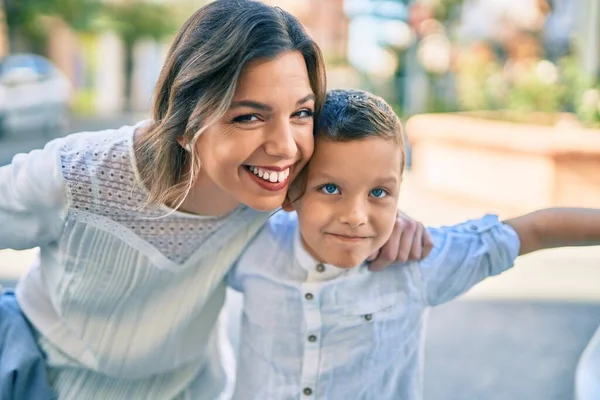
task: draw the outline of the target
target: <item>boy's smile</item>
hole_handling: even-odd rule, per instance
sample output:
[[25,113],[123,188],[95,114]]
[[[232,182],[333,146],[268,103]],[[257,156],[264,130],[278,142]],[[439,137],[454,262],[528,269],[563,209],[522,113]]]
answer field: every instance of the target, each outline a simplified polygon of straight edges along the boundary
[[319,261],[344,268],[350,268],[358,265],[385,243],[391,234],[396,216],[402,165],[402,149],[395,140],[378,137],[371,137],[360,140],[336,141],[317,138],[315,145],[315,151],[303,178],[306,185],[294,185],[290,190],[291,199],[300,198],[292,205],[298,213],[302,242],[307,251]]

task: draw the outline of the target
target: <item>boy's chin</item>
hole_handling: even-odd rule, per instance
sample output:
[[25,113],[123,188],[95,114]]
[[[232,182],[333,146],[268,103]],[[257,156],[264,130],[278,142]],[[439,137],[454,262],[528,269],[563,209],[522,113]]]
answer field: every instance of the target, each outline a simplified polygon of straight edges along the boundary
[[346,269],[351,269],[356,267],[362,264],[366,259],[366,257],[348,257],[348,255],[343,255],[345,256],[333,257],[333,262],[328,262],[326,263],[339,268]]

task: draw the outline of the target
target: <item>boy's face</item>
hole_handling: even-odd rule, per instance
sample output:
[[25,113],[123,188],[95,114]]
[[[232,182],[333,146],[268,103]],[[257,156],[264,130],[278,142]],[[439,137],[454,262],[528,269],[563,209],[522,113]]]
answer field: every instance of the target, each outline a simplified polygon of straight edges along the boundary
[[391,234],[396,217],[401,174],[402,153],[400,147],[395,141],[376,137],[344,142],[338,142],[316,139],[314,155],[307,166],[304,192],[296,193],[300,188],[290,188],[290,199],[301,198],[293,204],[298,214],[301,236],[305,247],[318,261],[344,268],[349,268],[359,265],[386,242]]

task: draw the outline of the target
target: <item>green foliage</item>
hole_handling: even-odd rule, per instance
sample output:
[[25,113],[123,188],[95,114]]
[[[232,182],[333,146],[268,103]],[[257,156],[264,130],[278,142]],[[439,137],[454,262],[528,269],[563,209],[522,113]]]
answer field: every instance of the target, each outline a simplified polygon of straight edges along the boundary
[[583,92],[581,96],[577,99],[576,106],[576,114],[582,122],[591,127],[600,128],[600,83],[594,88],[590,88]]
[[464,0],[432,0],[431,2],[433,9],[434,16],[437,20],[446,22],[452,19],[453,15],[463,4]]
[[580,121],[589,126],[594,127],[600,127],[600,82],[595,82],[593,77],[585,75],[575,57],[567,57],[562,60],[560,64],[564,81],[565,93],[565,97],[570,106],[570,111],[575,112]]
[[534,74],[530,73],[520,79],[510,86],[507,94],[505,107],[507,110],[523,112],[538,112],[555,113],[561,111],[563,104],[563,89],[562,85],[546,82]]
[[98,0],[4,0],[7,26],[12,43],[17,36],[29,44],[43,41],[47,34],[45,27],[41,22],[41,17],[50,16],[60,18],[77,31],[96,31],[104,29],[112,30],[127,43],[134,43],[143,37],[147,37],[159,40],[174,32],[177,27],[170,8],[164,5],[145,1],[137,0],[120,3],[109,3]]
[[174,33],[177,28],[176,19],[170,8],[164,5],[140,0],[128,1],[130,2],[121,3],[107,4],[104,10],[105,25],[117,34],[126,44],[133,44],[144,38],[148,38],[160,40]]
[[30,49],[25,50],[38,50],[37,47],[44,43],[48,33],[41,17],[48,16],[60,18],[76,30],[81,31],[94,30],[94,22],[103,4],[98,0],[0,0],[4,2],[7,29],[12,48],[18,40],[25,43]]

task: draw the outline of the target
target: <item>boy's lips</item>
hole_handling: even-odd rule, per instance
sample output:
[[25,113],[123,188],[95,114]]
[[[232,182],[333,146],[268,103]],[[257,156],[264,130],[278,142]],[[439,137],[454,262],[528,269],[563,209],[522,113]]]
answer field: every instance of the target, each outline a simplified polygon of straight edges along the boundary
[[337,239],[341,241],[352,242],[358,242],[366,240],[372,238],[372,236],[364,235],[356,235],[340,234],[336,233],[326,232],[325,234]]

